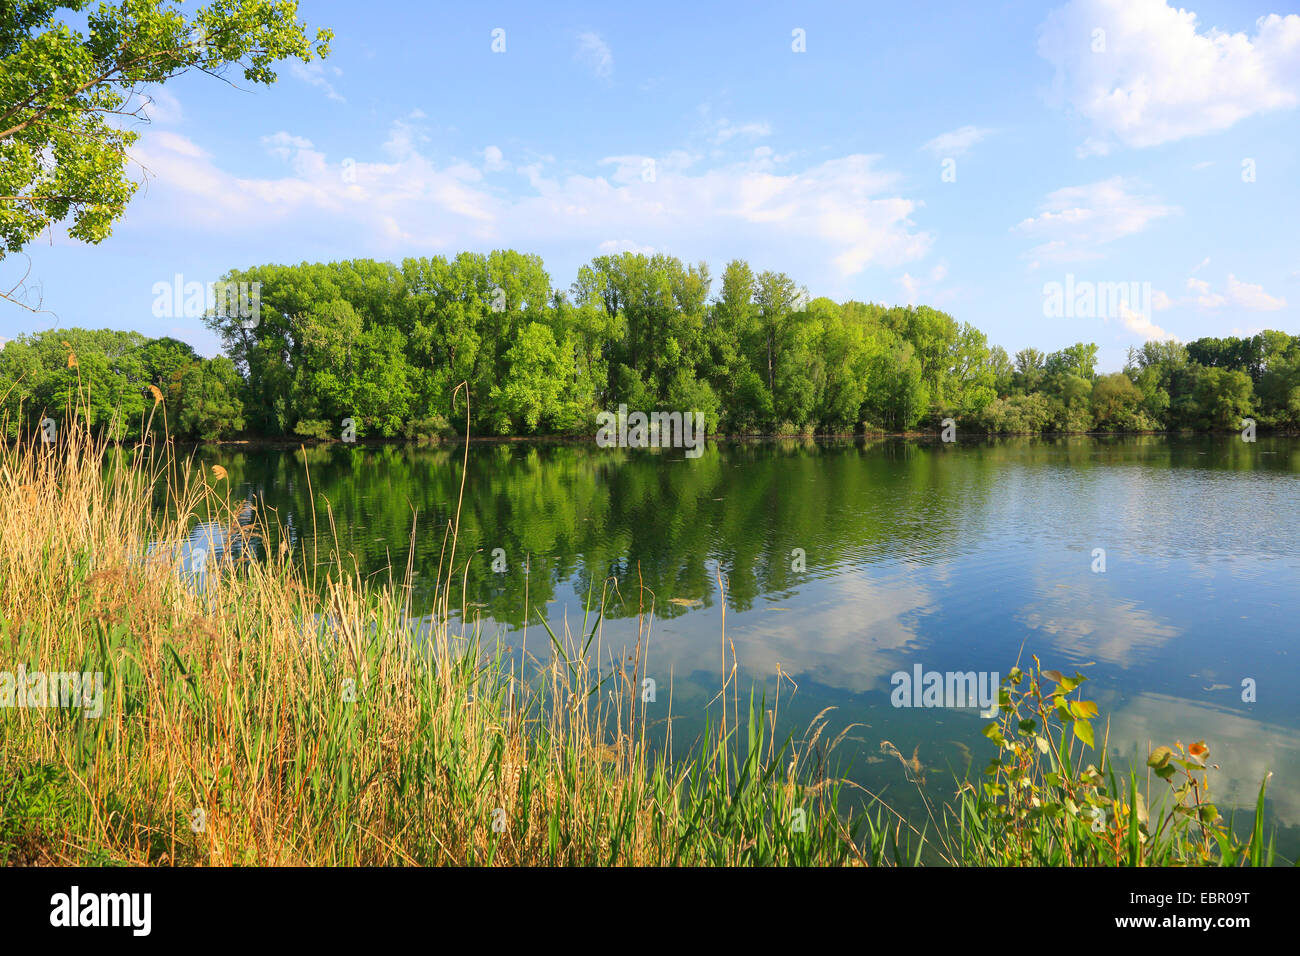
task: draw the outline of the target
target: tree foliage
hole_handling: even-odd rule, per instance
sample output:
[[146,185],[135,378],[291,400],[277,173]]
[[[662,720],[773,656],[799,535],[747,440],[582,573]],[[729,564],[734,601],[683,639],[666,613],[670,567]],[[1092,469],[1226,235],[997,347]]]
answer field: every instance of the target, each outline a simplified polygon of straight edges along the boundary
[[1096,344],[1081,342],[1048,354],[1028,347],[1011,356],[977,329],[933,308],[812,299],[784,273],[755,271],[741,259],[727,263],[715,294],[708,267],[661,254],[601,256],[582,267],[568,290],[556,289],[540,258],[510,250],[383,263],[369,260],[255,267],[226,274],[230,282],[261,283],[257,321],[214,312],[206,321],[222,341],[225,357],[207,361],[175,339],[79,330],[21,336],[0,352],[0,385],[13,429],[22,416],[30,425],[67,407],[81,384],[93,404],[94,424],[121,435],[137,435],[158,387],[167,402],[168,423],[183,437],[209,439],[244,431],[253,435],[339,438],[349,418],[358,437],[443,437],[465,429],[464,404],[452,404],[456,384],[468,383],[475,435],[590,434],[598,412],[611,410],[703,412],[708,430],[736,434],[830,434],[935,428],[951,416],[963,429],[995,433],[1236,429],[1247,416],[1265,426],[1300,427],[1300,338],[1276,331],[1241,339],[1151,342],[1131,351],[1124,371],[1098,375]]
[[[281,59],[327,56],[331,31],[319,30],[311,41],[293,0],[217,0],[186,15],[175,0],[126,0],[92,6],[88,0],[6,0],[0,19],[0,257],[19,251],[44,230],[71,217],[70,236],[94,244],[106,237],[139,184],[127,177],[127,150],[139,136],[124,120],[146,118],[149,91],[192,69],[223,76],[236,70],[246,81],[268,85],[277,79],[272,66]],[[84,15],[85,30],[74,29],[67,20]]]

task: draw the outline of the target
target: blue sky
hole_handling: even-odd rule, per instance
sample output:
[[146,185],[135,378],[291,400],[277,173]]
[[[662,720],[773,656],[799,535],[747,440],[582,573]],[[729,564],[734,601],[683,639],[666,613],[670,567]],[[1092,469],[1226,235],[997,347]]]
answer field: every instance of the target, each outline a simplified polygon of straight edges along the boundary
[[[1242,334],[1272,327],[1300,333],[1300,14],[1275,0],[1201,2],[1183,12],[1158,0],[1073,0],[1069,3],[755,4],[434,4],[305,0],[302,17],[337,34],[328,60],[285,67],[274,87],[237,88],[203,75],[185,76],[159,92],[134,153],[133,175],[147,180],[108,240],[90,247],[57,234],[0,263],[7,289],[30,267],[28,291],[49,312],[37,315],[0,302],[0,338],[48,327],[123,328],[182,338],[209,355],[218,347],[199,319],[153,315],[156,282],[215,280],[228,269],[267,263],[420,256],[511,247],[543,256],[555,287],[568,288],[581,264],[604,252],[651,249],[710,264],[716,281],[729,258],[788,273],[816,296],[933,305],[986,331],[992,344],[1052,350],[1082,339],[1100,344],[1103,370],[1121,367],[1127,348],[1150,338]],[[1108,313],[1048,316],[1044,286],[1077,283],[1139,283],[1149,294]]]

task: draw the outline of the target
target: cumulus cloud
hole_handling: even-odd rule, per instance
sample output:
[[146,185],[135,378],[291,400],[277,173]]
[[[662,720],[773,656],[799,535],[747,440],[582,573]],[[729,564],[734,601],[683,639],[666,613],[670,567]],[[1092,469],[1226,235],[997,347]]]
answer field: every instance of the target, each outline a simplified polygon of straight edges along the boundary
[[271,154],[277,158],[286,161],[290,159],[294,154],[313,150],[313,143],[304,137],[294,135],[284,131],[280,131],[274,134],[262,137],[261,141]]
[[1261,285],[1242,282],[1230,273],[1228,277],[1228,300],[1239,307],[1252,311],[1275,311],[1286,307],[1286,302],[1284,298],[1272,296],[1266,293]]
[[1189,277],[1186,284],[1188,291],[1192,293],[1192,297],[1196,304],[1204,308],[1216,308],[1227,302],[1225,297],[1211,291],[1210,283],[1207,281]]
[[1204,309],[1215,309],[1228,305],[1249,311],[1275,311],[1286,307],[1286,298],[1270,296],[1261,285],[1243,282],[1230,272],[1227,278],[1226,292],[1222,293],[1213,291],[1209,282],[1191,277],[1187,280],[1187,286],[1195,303]]
[[489,171],[501,171],[509,168],[509,164],[504,161],[504,157],[500,148],[494,145],[489,145],[484,151],[484,160],[485,168]]
[[[921,204],[900,194],[901,176],[880,166],[878,156],[854,154],[795,169],[765,153],[700,169],[695,155],[679,150],[656,156],[609,156],[595,165],[601,174],[560,173],[548,156],[515,167],[518,188],[509,192],[484,182],[481,162],[435,161],[424,153],[418,126],[408,117],[394,123],[384,149],[386,163],[325,156],[306,138],[282,130],[263,139],[264,148],[287,167],[283,175],[244,179],[226,172],[192,142],[174,133],[146,131],[138,150],[168,195],[168,221],[214,230],[238,231],[252,217],[269,227],[279,220],[295,228],[370,239],[382,251],[425,253],[492,243],[528,248],[542,241],[598,246],[602,243],[628,243],[627,248],[682,249],[694,243],[727,240],[739,233],[753,243],[795,244],[842,276],[852,276],[870,266],[897,267],[924,257],[933,238],[911,220]],[[505,159],[489,149],[482,154],[487,166]]]
[[345,98],[337,92],[328,77],[332,75],[336,77],[343,74],[339,68],[331,66],[327,67],[320,59],[315,59],[307,63],[303,63],[297,60],[289,60],[289,67],[291,74],[297,79],[322,90],[330,100],[338,102],[346,102]]
[[1038,53],[1056,68],[1050,99],[1076,112],[1090,125],[1092,133],[1079,152],[1105,154],[1116,145],[1141,148],[1226,129],[1247,117],[1268,111],[1294,108],[1300,100],[1300,15],[1259,17],[1252,34],[1223,32],[1211,26],[1203,29],[1195,12],[1170,6],[1163,0],[1074,0],[1049,14],[1040,30]]
[[580,34],[577,39],[578,43],[577,58],[587,66],[597,78],[608,79],[613,73],[613,55],[609,46],[600,35],[592,31],[587,31]]
[[948,267],[946,262],[939,262],[930,268],[924,277],[905,272],[897,280],[902,293],[902,304],[915,305],[922,301],[934,305],[938,305],[954,297],[956,290],[943,288],[940,284],[948,277]]
[[970,148],[990,134],[993,130],[967,125],[955,130],[941,134],[924,144],[922,148],[928,151],[937,158],[959,157],[967,152]]
[[771,134],[770,124],[758,121],[734,125],[724,118],[719,123],[714,135],[714,143],[720,145],[737,136],[751,139],[765,137]]
[[143,104],[144,114],[151,123],[164,124],[178,123],[183,117],[183,111],[179,100],[171,93],[161,87],[146,90],[142,95],[146,98]]
[[190,139],[180,134],[168,131],[160,131],[150,134],[150,140],[160,146],[165,150],[181,156],[193,158],[202,158],[209,155]]
[[1229,273],[1227,277],[1226,291],[1216,293],[1208,281],[1191,277],[1187,280],[1186,287],[1190,294],[1189,299],[1192,303],[1204,309],[1213,310],[1228,305],[1247,311],[1276,311],[1286,307],[1286,298],[1269,295],[1261,285],[1248,283],[1240,280],[1233,274]]
[[904,303],[910,306],[916,304],[917,296],[920,286],[920,281],[916,278],[905,272],[900,278],[899,282],[904,294]]
[[1037,215],[1025,219],[1015,227],[1018,231],[1042,241],[1028,253],[1035,258],[1061,262],[1095,259],[1102,255],[1102,247],[1119,239],[1141,233],[1152,222],[1178,211],[1176,207],[1164,205],[1154,198],[1134,193],[1136,186],[1119,176],[1095,183],[1059,189],[1049,194],[1041,204]]
[[[1148,316],[1134,310],[1129,307],[1128,303],[1121,302],[1119,306],[1119,318],[1126,329],[1145,340],[1167,340],[1175,337],[1162,328],[1154,324]],[[1153,309],[1157,307],[1153,304]]]
[[383,151],[392,158],[399,161],[414,155],[421,144],[428,142],[429,137],[424,131],[424,125],[420,121],[425,118],[425,114],[417,109],[391,124],[388,136],[382,146]]
[[618,240],[607,240],[600,243],[597,248],[601,254],[617,254],[629,252],[647,255],[653,255],[656,251],[653,247],[639,244],[630,239],[620,239]]

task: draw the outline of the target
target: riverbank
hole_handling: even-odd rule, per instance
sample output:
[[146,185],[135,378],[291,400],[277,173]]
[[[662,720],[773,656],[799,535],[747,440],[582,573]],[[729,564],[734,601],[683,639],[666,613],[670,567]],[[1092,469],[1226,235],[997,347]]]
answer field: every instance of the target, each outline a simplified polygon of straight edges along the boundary
[[[598,596],[575,630],[555,633],[538,620],[529,675],[453,612],[463,599],[459,519],[435,530],[444,543],[432,615],[412,615],[409,580],[377,584],[347,571],[344,554],[313,582],[289,551],[211,569],[199,587],[169,559],[199,518],[217,517],[251,539],[268,529],[238,527],[242,499],[231,497],[221,468],[194,475],[166,449],[105,461],[105,446],[70,427],[55,446],[11,444],[0,459],[0,487],[13,506],[0,513],[0,671],[101,677],[54,706],[0,706],[0,862],[140,865],[551,864],[887,865],[918,862],[1072,865],[1267,860],[1261,807],[1248,842],[1239,842],[1207,811],[1198,785],[1194,814],[1157,812],[1158,803],[1108,763],[1077,720],[1100,722],[1072,679],[1029,668],[1006,693],[1004,713],[989,735],[996,766],[923,820],[902,821],[884,804],[834,777],[834,738],[821,717],[798,739],[780,740],[771,732],[786,701],[757,699],[725,677],[707,732],[664,753],[650,746],[642,688],[644,647],[606,648]],[[1154,772],[1202,774],[1207,753],[1154,754]],[[734,661],[724,620],[718,648]],[[1048,733],[1025,732],[1023,720],[1038,720]],[[123,553],[122,542],[142,542],[139,552]],[[155,507],[160,487],[171,507]]]
[[[173,446],[182,448],[289,449],[341,446],[380,447],[461,446],[466,440],[463,435],[451,437],[429,438],[359,438],[349,441],[298,436],[253,436],[200,441],[172,440]],[[763,433],[759,434],[709,434],[705,444],[721,443],[734,444],[780,442],[821,442],[904,440],[947,443],[940,431],[913,431],[900,432],[881,431],[802,434]],[[1173,437],[1186,438],[1240,435],[1239,430],[1212,430],[1172,429],[1140,431],[1074,431],[990,433],[957,430],[951,440],[968,442],[1018,438],[1053,440],[1072,438],[1094,438]],[[595,446],[594,435],[549,435],[493,436],[471,435],[467,441],[472,445],[542,445]],[[1258,429],[1259,437],[1300,437],[1300,429]],[[134,448],[153,444],[136,439],[118,443],[123,447]],[[7,442],[0,435],[0,448]]]

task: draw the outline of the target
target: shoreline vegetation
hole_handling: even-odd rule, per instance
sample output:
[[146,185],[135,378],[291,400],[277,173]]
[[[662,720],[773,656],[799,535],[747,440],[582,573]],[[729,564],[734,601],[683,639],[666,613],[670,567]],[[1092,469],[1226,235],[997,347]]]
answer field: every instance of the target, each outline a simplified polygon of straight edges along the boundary
[[[785,273],[756,271],[739,258],[726,264],[716,293],[707,263],[685,264],[673,256],[629,253],[594,258],[567,289],[556,289],[537,255],[501,250],[390,263],[363,260],[231,270],[210,290],[182,278],[156,284],[155,317],[202,319],[221,344],[223,355],[205,359],[184,341],[109,330],[53,329],[18,336],[0,349],[0,413],[7,417],[5,437],[66,415],[85,386],[87,422],[94,432],[125,441],[165,434],[178,441],[424,439],[590,436],[600,413],[623,406],[642,413],[699,412],[709,435],[794,437],[932,433],[948,427],[970,435],[1116,434],[1300,429],[1300,336],[1272,330],[1244,337],[1152,341],[1130,350],[1123,371],[1100,373],[1097,344],[1080,342],[1049,354],[1028,347],[1011,356],[974,327],[936,309],[814,298]],[[449,398],[462,381],[473,399],[473,418],[464,424]],[[166,399],[165,413],[140,428],[158,396]],[[1092,302],[1103,318],[1124,302]]]
[[632,865],[1268,865],[1274,846],[1264,827],[1265,785],[1249,822],[1223,819],[1207,792],[1213,767],[1204,741],[1152,749],[1145,768],[1124,771],[1107,758],[1108,726],[1081,692],[1084,679],[1029,665],[1013,668],[1001,686],[999,716],[984,728],[990,745],[944,793],[922,789],[923,818],[905,819],[877,797],[837,774],[836,749],[857,725],[822,712],[802,734],[777,737],[784,700],[760,698],[738,685],[734,641],[723,616],[718,646],[725,677],[697,740],[672,739],[672,687],[660,689],[669,718],[651,718],[639,690],[653,631],[654,598],[629,577],[621,586],[640,608],[635,648],[605,646],[601,594],[591,594],[581,626],[555,633],[538,612],[519,661],[465,620],[462,582],[470,557],[458,552],[464,471],[455,516],[445,526],[415,529],[444,542],[433,614],[411,614],[411,580],[364,581],[341,552],[328,561],[284,547],[260,560],[219,562],[198,580],[176,558],[197,522],[217,520],[244,537],[267,536],[264,514],[250,522],[219,466],[197,469],[164,441],[123,452],[73,417],[51,444],[24,430],[0,451],[0,491],[12,505],[0,511],[0,671],[103,674],[103,710],[97,718],[75,707],[0,707],[0,864],[241,865],[309,864]]
[[[454,446],[467,442],[472,445],[529,444],[595,445],[591,434],[567,434],[482,436],[457,434],[451,437],[403,438],[368,437],[346,442],[338,438],[255,436],[213,439],[172,440],[173,446],[201,448],[215,447],[286,448],[343,446],[360,447],[410,446],[428,444]],[[709,443],[824,442],[906,440],[931,443],[943,442],[939,431],[917,431],[895,432],[874,431],[791,435],[771,433],[734,434],[716,433],[706,436]],[[1016,438],[1055,440],[1071,438],[1100,438],[1241,436],[1240,429],[1220,429],[1199,431],[1190,429],[1167,429],[1116,433],[1100,431],[1065,432],[1015,432],[991,434],[955,432],[967,441],[985,441]],[[1273,429],[1258,434],[1279,437],[1300,437],[1300,429]],[[114,443],[130,448],[150,444],[150,439],[139,438]],[[646,450],[670,450],[672,446],[647,445]],[[0,445],[9,440],[0,435]]]
[[[178,446],[214,447],[225,446],[270,447],[311,447],[350,443],[358,447],[431,443],[459,444],[466,441],[466,436],[457,435],[452,438],[415,439],[405,438],[365,438],[349,443],[333,438],[272,437],[261,436],[173,442]],[[771,433],[735,434],[715,433],[708,436],[708,442],[735,443],[797,441],[853,441],[899,439],[922,440],[933,443],[942,441],[939,431],[915,431],[895,432],[874,431],[791,435]],[[1083,437],[1093,438],[1150,437],[1241,436],[1241,429],[1227,429],[1198,431],[1190,429],[1168,429],[1117,433],[1100,431],[1064,432],[1010,432],[997,435],[956,432],[969,441],[1008,438],[1032,438],[1044,440]],[[546,443],[592,445],[592,435],[546,435],[468,436],[469,444]],[[1300,437],[1300,430],[1284,429],[1260,433],[1280,437]]]

